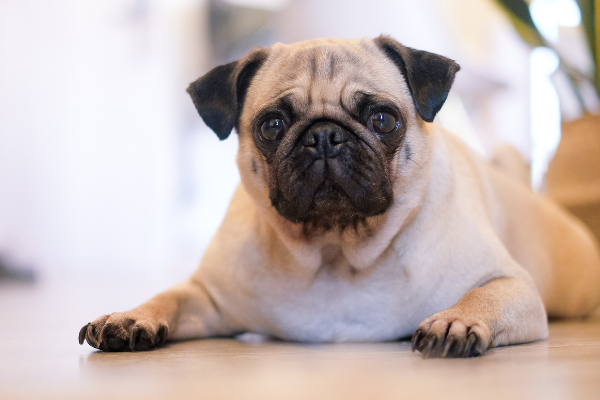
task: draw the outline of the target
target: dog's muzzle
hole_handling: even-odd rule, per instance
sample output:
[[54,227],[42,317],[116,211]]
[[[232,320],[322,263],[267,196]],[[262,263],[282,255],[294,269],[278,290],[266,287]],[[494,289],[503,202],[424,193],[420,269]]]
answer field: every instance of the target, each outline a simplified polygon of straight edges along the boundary
[[358,220],[385,212],[391,203],[392,195],[385,171],[385,166],[374,149],[360,140],[354,132],[350,131],[343,125],[331,120],[320,120],[310,125],[298,138],[293,149],[285,161],[275,166],[275,178],[272,182],[271,200],[272,204],[282,216],[294,222],[301,222],[327,229],[356,225]]

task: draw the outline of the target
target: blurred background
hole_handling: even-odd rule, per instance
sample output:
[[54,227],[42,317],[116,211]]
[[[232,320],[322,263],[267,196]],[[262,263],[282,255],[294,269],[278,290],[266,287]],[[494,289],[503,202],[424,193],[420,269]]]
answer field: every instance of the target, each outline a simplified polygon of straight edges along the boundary
[[[60,282],[153,280],[164,287],[186,278],[195,268],[223,216],[239,177],[234,161],[238,143],[236,134],[222,142],[202,123],[185,91],[188,84],[216,65],[240,58],[252,47],[332,36],[346,38],[388,34],[408,46],[435,52],[456,60],[463,67],[437,121],[464,139],[480,156],[490,157],[496,145],[507,143],[517,148],[530,164],[533,188],[549,193],[571,208],[583,207],[600,227],[600,167],[600,126],[594,115],[598,109],[594,1],[556,0],[368,0],[0,0],[0,278]],[[557,148],[568,130],[575,131],[573,144],[561,153]],[[553,175],[546,172],[555,154],[564,154]],[[585,170],[583,174],[572,168],[575,163]]]

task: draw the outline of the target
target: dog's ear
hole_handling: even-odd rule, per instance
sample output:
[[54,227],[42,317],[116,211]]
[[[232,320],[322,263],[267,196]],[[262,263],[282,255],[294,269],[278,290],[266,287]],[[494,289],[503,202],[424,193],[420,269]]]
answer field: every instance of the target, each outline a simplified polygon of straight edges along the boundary
[[267,51],[258,47],[246,57],[240,60],[216,67],[190,85],[187,89],[198,112],[206,124],[216,133],[220,140],[226,139],[230,134],[232,129],[237,126],[246,94],[252,79],[267,57]]
[[456,74],[460,70],[460,66],[454,61],[439,55],[406,47],[389,37],[381,35],[373,41],[381,48],[388,58],[394,62],[405,78],[417,110],[422,119],[428,122],[432,122],[446,100]]

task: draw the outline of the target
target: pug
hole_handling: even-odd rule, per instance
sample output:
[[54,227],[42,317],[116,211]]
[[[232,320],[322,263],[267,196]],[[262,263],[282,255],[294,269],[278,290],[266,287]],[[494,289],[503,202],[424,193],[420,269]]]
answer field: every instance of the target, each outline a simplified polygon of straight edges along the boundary
[[[460,65],[446,57],[406,47],[386,35],[371,39],[321,39],[256,49],[239,61],[217,67],[190,85],[188,91],[202,119],[223,141],[235,129],[239,135],[237,162],[241,178],[226,215],[197,269],[190,279],[158,295],[133,310],[102,316],[80,329],[79,340],[103,351],[149,350],[171,340],[237,335],[243,332],[253,332],[284,340],[305,342],[388,341],[412,337],[412,348],[427,357],[479,357],[490,347],[543,340],[548,336],[547,317],[579,317],[589,314],[600,302],[600,256],[594,240],[584,226],[548,199],[535,194],[527,185],[473,154],[461,141],[432,122],[446,99]],[[496,163],[508,170],[516,168],[510,161]]]

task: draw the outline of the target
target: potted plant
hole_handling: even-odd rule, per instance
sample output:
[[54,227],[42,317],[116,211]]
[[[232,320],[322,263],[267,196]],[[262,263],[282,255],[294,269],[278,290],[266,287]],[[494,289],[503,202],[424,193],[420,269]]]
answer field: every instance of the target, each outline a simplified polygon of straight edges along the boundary
[[[562,137],[554,158],[550,164],[546,176],[546,190],[548,195],[567,208],[589,226],[600,242],[600,115],[592,113],[581,92],[583,84],[593,88],[597,97],[600,92],[600,11],[596,9],[595,0],[577,0],[581,13],[581,23],[592,63],[592,72],[587,74],[571,65],[570,60],[557,51],[560,61],[560,68],[569,79],[573,92],[580,103],[583,114],[580,118],[562,123]],[[542,46],[553,48],[538,30],[530,14],[529,3],[524,0],[496,0],[509,17],[513,25],[523,39],[533,47]]]

